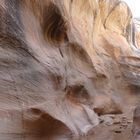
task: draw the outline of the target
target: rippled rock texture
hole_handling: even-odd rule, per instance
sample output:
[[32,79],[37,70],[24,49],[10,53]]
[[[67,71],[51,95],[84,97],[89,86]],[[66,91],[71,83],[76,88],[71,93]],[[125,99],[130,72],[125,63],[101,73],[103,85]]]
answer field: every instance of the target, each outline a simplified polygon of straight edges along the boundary
[[[1,140],[62,140],[77,139],[80,135],[82,139],[89,140],[94,137],[98,140],[93,134],[91,137],[84,137],[92,131],[96,133],[100,140],[106,140],[107,136],[112,136],[110,133],[106,136],[104,132],[109,130],[105,127],[101,127],[98,131],[98,126],[100,128],[101,118],[100,116],[110,114],[125,114],[132,119],[131,110],[140,103],[140,47],[137,27],[132,17],[132,14],[127,4],[118,0],[59,0],[0,0],[0,136]],[[122,140],[129,140],[125,138],[121,135]],[[127,131],[125,136],[129,136]],[[113,137],[109,140],[114,140]],[[101,134],[97,132],[102,132]]]

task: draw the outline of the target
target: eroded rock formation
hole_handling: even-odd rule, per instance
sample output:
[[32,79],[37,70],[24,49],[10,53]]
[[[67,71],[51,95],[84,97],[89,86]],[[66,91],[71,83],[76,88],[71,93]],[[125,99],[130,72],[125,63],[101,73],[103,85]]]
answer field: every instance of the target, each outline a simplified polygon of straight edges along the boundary
[[[140,101],[140,53],[136,31],[137,27],[133,21],[132,14],[126,3],[118,0],[60,0],[23,0],[0,0],[0,89],[0,136],[2,140],[37,140],[55,140],[58,135],[63,136],[59,139],[70,139],[67,135],[73,134],[78,136],[87,134],[90,130],[94,131],[94,127],[99,125],[100,121],[100,115],[111,114],[126,114],[131,117],[131,111]],[[103,134],[102,140],[106,140]]]
[[133,119],[134,117],[133,122],[134,122],[133,125],[133,130],[134,140],[139,140],[140,138],[140,106],[136,107],[136,108],[134,112],[134,116]]

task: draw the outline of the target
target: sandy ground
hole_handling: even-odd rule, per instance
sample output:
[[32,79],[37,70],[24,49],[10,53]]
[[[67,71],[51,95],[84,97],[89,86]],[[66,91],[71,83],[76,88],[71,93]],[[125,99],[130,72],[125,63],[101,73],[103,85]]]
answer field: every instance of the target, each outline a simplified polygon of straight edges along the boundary
[[74,140],[132,140],[132,131],[131,133],[132,127],[132,120],[123,115],[105,115],[107,116],[103,116],[102,120],[100,125],[95,128],[90,132],[89,133],[87,136],[79,137],[81,138],[73,139]]

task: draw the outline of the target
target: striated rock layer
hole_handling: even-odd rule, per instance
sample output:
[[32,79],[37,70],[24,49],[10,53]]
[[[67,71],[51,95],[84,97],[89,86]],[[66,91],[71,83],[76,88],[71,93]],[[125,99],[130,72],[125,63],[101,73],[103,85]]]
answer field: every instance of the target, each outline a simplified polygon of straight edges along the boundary
[[[131,113],[135,106],[140,103],[140,55],[138,29],[132,17],[132,13],[126,3],[118,0],[60,0],[62,1],[54,0],[0,0],[0,136],[1,140],[42,140],[71,139],[71,132],[73,136],[85,135],[96,127],[100,126],[100,116],[108,114],[125,114],[132,119]],[[102,140],[106,140],[105,133],[102,133]],[[86,140],[91,138],[82,138]]]

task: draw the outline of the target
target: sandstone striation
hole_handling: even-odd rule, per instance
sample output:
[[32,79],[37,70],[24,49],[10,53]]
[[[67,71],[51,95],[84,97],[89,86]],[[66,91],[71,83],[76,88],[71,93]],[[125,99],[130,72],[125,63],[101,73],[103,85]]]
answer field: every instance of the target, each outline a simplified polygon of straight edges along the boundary
[[[16,0],[0,0],[0,140],[67,140],[71,139],[90,140],[105,140],[109,137],[110,140],[117,140],[121,138],[123,140],[130,140],[132,135],[131,132],[131,124],[126,120],[125,126],[121,124],[117,123],[113,126],[107,126],[101,123],[101,119],[104,115],[111,114],[115,114],[118,120],[117,114],[126,115],[128,119],[132,120],[132,114],[133,110],[140,102],[140,54],[139,31],[138,26],[133,18],[131,11],[125,2],[118,0],[52,0],[26,0],[22,1]],[[91,132],[96,132],[89,137]],[[123,130],[120,131],[120,125]]]

